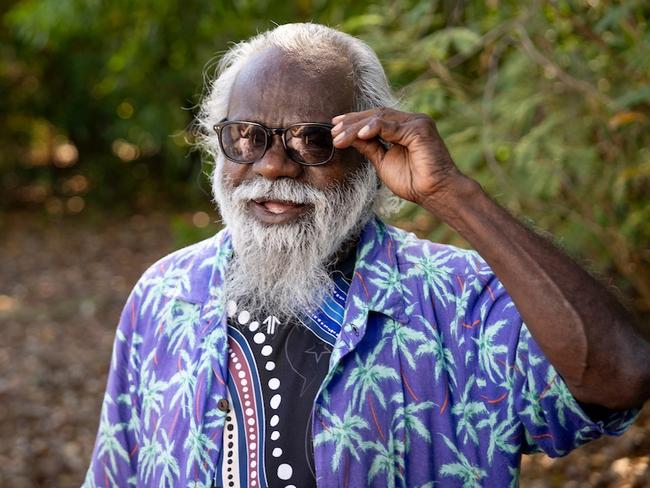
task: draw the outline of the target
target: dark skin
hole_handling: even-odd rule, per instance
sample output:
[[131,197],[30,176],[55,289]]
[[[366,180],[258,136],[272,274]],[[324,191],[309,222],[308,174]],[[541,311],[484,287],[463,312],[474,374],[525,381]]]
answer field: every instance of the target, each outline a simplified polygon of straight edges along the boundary
[[[575,398],[585,404],[617,409],[640,407],[650,396],[650,345],[639,336],[628,313],[603,286],[548,242],[522,225],[483,191],[479,184],[458,170],[432,120],[427,115],[407,113],[385,108],[350,114],[354,96],[348,64],[324,59],[317,71],[293,61],[276,50],[267,50],[245,66],[239,74],[230,101],[228,119],[259,122],[270,127],[282,127],[299,122],[332,122],[337,153],[332,161],[322,166],[305,167],[289,159],[279,137],[275,137],[272,145],[262,159],[248,166],[226,161],[224,171],[235,186],[248,179],[261,176],[268,179],[291,178],[323,189],[333,184],[344,184],[349,175],[362,164],[362,155],[374,165],[381,180],[397,195],[419,205],[455,229],[481,254],[504,284],[532,334],[548,358],[565,380]],[[290,222],[310,209],[282,202],[250,202],[251,209],[257,218],[270,225]],[[378,137],[392,144],[389,149],[378,142]]]

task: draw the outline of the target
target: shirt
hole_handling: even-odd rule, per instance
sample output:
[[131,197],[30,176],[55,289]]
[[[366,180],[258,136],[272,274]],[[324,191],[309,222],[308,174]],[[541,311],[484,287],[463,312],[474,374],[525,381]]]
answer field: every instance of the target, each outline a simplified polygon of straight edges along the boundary
[[267,313],[256,317],[233,301],[227,302],[229,355],[227,390],[228,409],[226,416],[224,440],[214,486],[232,488],[244,486],[254,488],[262,486],[279,487],[289,486],[307,488],[316,486],[311,429],[312,405],[321,383],[327,374],[330,355],[342,323],[345,303],[350,281],[343,269],[347,259],[332,273],[334,288],[314,312],[293,317],[282,323],[275,315]]
[[[358,244],[354,274],[348,293],[341,330],[336,339],[326,374],[313,403],[312,430],[316,478],[318,487],[430,487],[436,482],[450,487],[517,486],[521,454],[540,450],[557,457],[603,434],[622,434],[639,410],[617,412],[596,421],[589,418],[535,342],[502,284],[477,253],[426,241],[374,219],[365,226]],[[233,247],[227,229],[210,239],[171,254],[145,272],[128,299],[118,327],[96,443],[84,486],[191,487],[210,487],[223,444],[228,366],[227,321],[222,284]]]

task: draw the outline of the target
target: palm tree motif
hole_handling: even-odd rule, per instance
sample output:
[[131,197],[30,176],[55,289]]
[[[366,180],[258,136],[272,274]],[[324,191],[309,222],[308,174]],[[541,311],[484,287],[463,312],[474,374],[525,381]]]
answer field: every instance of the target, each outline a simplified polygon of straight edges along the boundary
[[187,351],[182,350],[178,360],[179,371],[173,375],[169,381],[169,387],[175,386],[175,392],[171,399],[170,408],[172,408],[180,401],[181,411],[184,418],[191,413],[195,387],[197,380],[196,370],[198,365],[192,362]]
[[430,299],[430,291],[432,289],[436,299],[446,304],[451,296],[448,291],[451,282],[452,268],[444,265],[451,259],[442,253],[432,255],[430,246],[425,246],[421,255],[406,255],[406,260],[415,265],[407,272],[407,277],[421,277],[424,283],[423,290],[423,295],[425,299]]
[[369,282],[375,285],[378,289],[383,291],[386,295],[390,295],[396,292],[405,295],[412,295],[411,291],[403,287],[402,282],[403,277],[397,267],[388,265],[387,263],[380,262],[375,265],[370,265],[366,266],[369,271],[374,274],[369,280]]
[[546,425],[546,421],[543,415],[540,393],[537,388],[535,377],[531,370],[527,372],[527,386],[523,388],[521,394],[523,402],[526,406],[518,413],[520,417],[524,416],[528,416],[533,425],[540,427]]
[[[129,457],[128,453],[120,441],[119,437],[119,433],[125,428],[125,424],[119,422],[113,423],[108,419],[108,409],[103,407],[98,436],[98,457],[108,456],[113,471],[117,471],[117,457],[121,458],[125,462],[129,463]],[[107,405],[105,398],[105,405]]]
[[474,296],[471,282],[479,282],[475,279],[473,280],[467,280],[462,283],[460,294],[452,294],[450,300],[452,303],[452,308],[455,310],[453,319],[450,328],[454,338],[458,337],[459,333],[467,318],[467,311],[470,299]]
[[155,469],[162,447],[159,442],[155,438],[155,433],[152,437],[143,437],[138,453],[138,465],[144,482],[148,484],[149,480]]
[[383,348],[386,341],[382,338],[378,343],[374,350],[367,355],[365,362],[361,361],[359,353],[355,355],[354,359],[357,366],[351,372],[345,386],[346,390],[353,386],[352,399],[351,403],[359,409],[368,391],[372,391],[382,407],[386,408],[386,402],[383,391],[379,386],[380,380],[390,380],[399,381],[399,376],[395,369],[381,364],[377,362],[379,354]]
[[359,431],[362,429],[368,429],[369,427],[367,422],[363,417],[351,414],[351,405],[349,405],[342,418],[331,412],[326,409],[322,409],[321,412],[326,419],[328,425],[314,437],[314,447],[331,442],[335,444],[335,451],[331,463],[331,469],[336,473],[340,465],[341,457],[344,451],[350,454],[358,461],[360,461],[358,450],[361,446],[363,439]]
[[465,434],[463,442],[466,444],[469,438],[478,446],[478,437],[474,425],[474,417],[487,413],[487,409],[482,402],[474,401],[470,401],[469,393],[475,382],[475,375],[471,375],[465,386],[464,390],[460,398],[454,405],[451,410],[452,414],[457,415],[459,419],[456,425],[456,433],[459,438],[464,430]]
[[[225,422],[226,413],[218,408],[215,408],[210,410],[205,413],[205,417],[213,419],[208,422],[204,422],[204,426],[206,429],[215,428],[222,428]],[[213,395],[212,400],[216,405],[221,397],[217,395]]]
[[364,268],[368,268],[370,266],[370,262],[367,258],[376,245],[376,238],[371,238],[361,247],[357,250],[356,261],[356,265],[355,269],[360,270]]
[[140,432],[141,426],[140,418],[135,404],[133,403],[132,398],[130,393],[122,393],[117,398],[117,403],[125,405],[129,407],[130,411],[129,421],[126,426],[127,427],[127,431],[136,433]]
[[416,365],[411,351],[413,346],[409,346],[409,343],[421,343],[427,340],[426,336],[421,332],[400,323],[394,320],[388,320],[381,336],[391,343],[391,351],[394,358],[399,350],[411,368],[415,369]]
[[218,324],[202,339],[200,348],[201,352],[198,361],[197,372],[197,376],[203,372],[206,374],[206,391],[210,391],[213,377],[213,368],[218,368],[227,353],[227,347],[226,342],[227,338],[226,329]]
[[224,287],[221,285],[211,286],[209,292],[209,297],[204,306],[202,316],[206,320],[211,320],[216,317],[220,317],[223,313],[224,309],[225,298]]
[[[386,314],[391,314],[394,310],[386,308],[386,303],[390,297],[390,295],[381,290],[377,290],[372,296],[368,302],[367,306],[367,310],[376,309],[383,309]],[[356,295],[354,298],[357,299]]]
[[162,466],[160,477],[160,487],[164,488],[168,485],[171,488],[177,485],[174,478],[178,478],[180,474],[180,470],[178,462],[173,452],[175,443],[174,440],[170,442],[166,430],[160,430],[163,442],[160,451],[157,466]]
[[197,424],[192,415],[191,420],[190,428],[183,446],[188,452],[186,474],[188,478],[194,463],[201,471],[207,477],[213,468],[214,470],[214,460],[209,451],[213,450],[217,450],[217,446],[203,431],[203,424]]
[[211,252],[214,252],[210,256],[203,260],[199,267],[201,269],[208,267],[214,269],[215,267],[219,270],[224,269],[229,260],[232,255],[232,246],[222,244],[215,247],[217,248],[211,248]]
[[491,381],[495,382],[495,374],[499,379],[503,379],[503,374],[497,361],[497,354],[506,354],[509,348],[504,344],[495,344],[495,338],[498,333],[508,322],[507,320],[500,320],[492,324],[488,325],[484,322],[481,328],[479,338],[471,338],[478,345],[478,358],[480,367],[485,371]]
[[472,464],[467,458],[454,444],[448,437],[440,433],[446,445],[456,456],[457,462],[447,463],[442,466],[439,472],[441,476],[446,476],[461,479],[463,488],[482,488],[481,480],[487,475],[486,471],[477,466]]
[[473,287],[476,292],[481,291],[484,287],[484,283],[492,279],[494,275],[492,270],[477,251],[464,249],[453,246],[444,246],[445,251],[445,255],[451,259],[460,259],[464,264],[463,271],[469,284]]
[[201,306],[199,305],[179,300],[173,300],[164,308],[167,312],[159,318],[165,325],[165,333],[169,338],[168,351],[171,349],[175,355],[181,344],[186,341],[190,348],[195,347],[196,337],[196,328],[200,321],[201,313]]
[[514,454],[520,450],[520,445],[509,440],[519,431],[520,424],[509,417],[498,423],[498,412],[491,412],[489,417],[482,420],[476,425],[478,429],[489,427],[490,431],[487,451],[488,461],[491,465],[494,456],[495,448],[510,454]]
[[530,366],[537,366],[543,362],[544,358],[540,355],[535,354],[531,349],[531,344],[534,340],[531,335],[525,323],[522,323],[520,330],[517,349],[516,364],[520,371],[528,371]]
[[415,354],[417,358],[427,354],[432,354],[435,360],[434,369],[434,377],[437,382],[442,372],[445,371],[455,386],[457,383],[455,372],[456,366],[452,351],[444,346],[443,338],[438,329],[421,316],[416,317],[426,326],[432,337],[418,347]]
[[561,426],[566,428],[566,417],[565,413],[567,409],[585,421],[589,421],[579,406],[563,380],[560,377],[552,366],[549,366],[546,377],[547,385],[549,385],[543,394],[543,397],[550,398],[555,398],[554,406]]
[[405,486],[404,472],[405,468],[404,454],[405,450],[404,442],[394,437],[393,432],[389,432],[388,438],[386,444],[374,441],[364,441],[362,445],[366,451],[374,451],[375,453],[373,460],[368,473],[368,482],[370,483],[377,475],[382,474],[382,480],[385,480],[387,488],[395,488],[397,480],[400,486]]
[[420,437],[427,443],[431,443],[431,435],[428,429],[418,415],[419,412],[432,408],[437,405],[434,402],[428,401],[404,405],[404,396],[402,392],[397,392],[391,399],[391,401],[400,405],[393,414],[392,427],[393,432],[403,429],[405,432],[405,443],[406,451],[409,451],[410,447],[411,432],[415,432]]
[[190,285],[190,280],[188,270],[176,268],[170,268],[150,278],[144,278],[142,281],[142,287],[151,287],[147,290],[140,312],[141,318],[150,307],[152,313],[160,310],[160,304],[164,296],[171,297],[177,295],[179,291],[189,289]]
[[156,375],[156,369],[150,366],[157,350],[153,349],[143,364],[141,377],[141,381],[139,385],[138,391],[141,401],[141,407],[144,417],[144,422],[145,426],[150,427],[150,422],[152,411],[159,415],[164,401],[164,392],[168,386],[167,382],[158,379]]
[[140,366],[141,359],[140,358],[140,352],[139,347],[143,342],[143,337],[136,332],[131,333],[131,347],[129,351],[129,364],[134,371],[138,371]]
[[578,431],[575,436],[574,440],[573,445],[580,446],[586,443],[596,439],[600,437],[600,433],[594,430],[591,425],[587,425]]

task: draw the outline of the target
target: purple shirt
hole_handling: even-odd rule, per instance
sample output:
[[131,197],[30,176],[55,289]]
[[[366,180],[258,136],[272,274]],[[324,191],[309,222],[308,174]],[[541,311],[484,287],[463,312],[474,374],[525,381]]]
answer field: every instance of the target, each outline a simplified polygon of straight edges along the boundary
[[[373,219],[364,229],[358,246],[354,276],[349,290],[341,329],[331,355],[328,372],[315,399],[312,429],[317,484],[322,487],[432,487],[434,482],[453,487],[517,486],[521,454],[540,450],[557,457],[603,434],[620,435],[634,420],[638,410],[614,413],[596,422],[588,417],[531,336],[503,285],[477,253],[429,242]],[[84,487],[138,486],[175,487],[211,487],[223,442],[228,365],[227,316],[222,295],[223,277],[233,249],[226,229],[212,238],[176,252],[155,263],[137,283],[125,306],[117,332],[97,439]]]

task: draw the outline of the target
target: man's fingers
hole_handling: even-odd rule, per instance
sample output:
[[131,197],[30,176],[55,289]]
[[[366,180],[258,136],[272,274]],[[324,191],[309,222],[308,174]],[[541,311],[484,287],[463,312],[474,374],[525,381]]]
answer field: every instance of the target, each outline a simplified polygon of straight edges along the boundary
[[332,123],[335,125],[342,121],[352,121],[352,122],[371,117],[379,114],[381,118],[390,119],[403,119],[412,114],[385,107],[380,107],[358,112],[350,112],[336,116],[332,119]]
[[334,145],[339,148],[346,147],[354,143],[356,139],[369,140],[377,137],[381,137],[387,140],[399,129],[399,124],[395,122],[373,118],[362,119],[350,124],[339,127],[335,127],[332,131],[334,138]]
[[379,136],[386,141],[392,143],[407,146],[417,134],[424,136],[430,135],[430,130],[433,126],[432,121],[426,116],[409,114],[390,109],[381,108],[367,111],[345,114],[336,117],[331,120],[336,124],[332,131],[335,146],[341,148],[349,146],[357,139],[368,140]]

